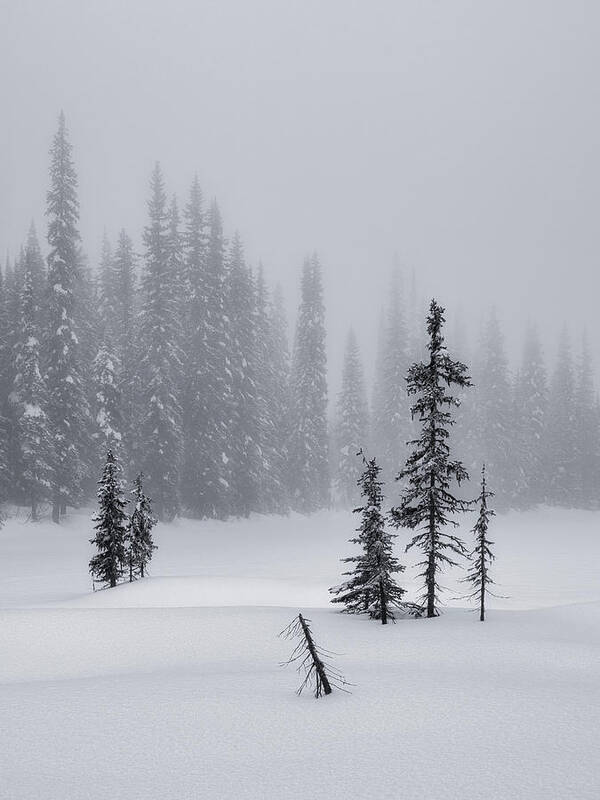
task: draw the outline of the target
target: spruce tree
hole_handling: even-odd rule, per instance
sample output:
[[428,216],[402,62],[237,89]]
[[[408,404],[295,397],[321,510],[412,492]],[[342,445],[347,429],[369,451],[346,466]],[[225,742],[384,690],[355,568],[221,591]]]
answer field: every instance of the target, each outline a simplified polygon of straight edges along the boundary
[[10,398],[13,405],[16,419],[20,452],[19,465],[19,480],[22,496],[31,508],[32,521],[38,520],[39,504],[51,496],[51,483],[52,447],[46,408],[46,389],[40,370],[40,344],[38,338],[35,275],[28,261],[25,272],[21,303],[20,339],[17,343],[15,356],[16,373]]
[[482,468],[481,487],[480,494],[476,501],[479,507],[479,513],[477,521],[473,529],[475,536],[475,546],[470,556],[470,566],[467,576],[463,581],[470,583],[474,590],[471,594],[467,595],[467,599],[474,599],[478,603],[480,615],[479,619],[483,622],[485,618],[485,606],[486,596],[489,592],[488,587],[494,583],[489,573],[490,565],[495,558],[491,549],[493,542],[488,539],[489,520],[496,513],[488,507],[488,499],[495,495],[487,489],[485,463]]
[[81,495],[81,487],[86,468],[84,454],[87,442],[88,422],[88,406],[81,378],[78,338],[75,325],[79,254],[77,182],[64,116],[61,112],[58,130],[52,143],[50,174],[51,186],[47,196],[48,238],[50,249],[48,260],[47,327],[45,360],[48,397],[48,414],[53,442],[52,482],[53,488],[53,521],[58,522],[68,503],[76,505]]
[[107,344],[103,342],[94,360],[93,366],[94,398],[94,408],[96,428],[95,438],[99,445],[98,450],[104,453],[109,449],[116,453],[120,454],[123,437],[123,429],[121,407],[121,394],[119,382],[120,366],[116,355]]
[[358,535],[349,541],[361,547],[360,555],[343,559],[347,563],[356,565],[349,572],[343,573],[349,577],[342,585],[331,589],[333,603],[343,603],[347,613],[368,613],[371,618],[380,620],[385,625],[389,619],[394,619],[393,608],[400,606],[405,590],[396,583],[393,575],[405,569],[392,554],[392,543],[395,536],[386,531],[384,516],[381,509],[383,500],[382,483],[379,479],[381,469],[374,458],[368,460],[362,455],[364,470],[359,479],[361,494],[364,499],[364,504],[353,511],[362,515],[361,524],[357,531]]
[[153,541],[152,530],[157,520],[153,517],[150,498],[146,496],[143,490],[143,476],[140,472],[134,482],[134,488],[132,492],[134,505],[127,528],[126,541],[126,553],[125,560],[129,570],[129,578],[130,582],[139,577],[145,577],[147,570],[147,566],[152,557],[153,553],[157,548]]
[[325,328],[325,312],[323,303],[320,265],[316,255],[304,262],[301,285],[301,300],[296,328],[291,375],[291,419],[288,458],[288,471],[291,501],[293,509],[302,513],[310,513],[329,506],[329,480],[327,413],[327,390]]
[[580,508],[593,508],[598,506],[598,482],[600,475],[600,430],[597,417],[592,360],[587,335],[584,334],[577,366],[574,398],[575,416],[574,424],[575,430],[575,494],[574,498]]
[[355,454],[366,445],[368,433],[368,412],[363,370],[354,332],[351,328],[347,339],[342,378],[342,385],[337,404],[334,431],[335,475],[336,500],[344,506],[353,505],[358,498],[357,485],[360,474],[360,464]]
[[180,328],[178,314],[178,276],[174,270],[173,231],[169,229],[164,182],[158,163],[151,178],[151,195],[148,206],[149,220],[144,232],[146,255],[142,284],[143,297],[139,333],[140,360],[138,374],[140,391],[139,460],[145,474],[159,519],[172,519],[179,511],[178,493],[181,446],[181,414],[178,396],[181,374]]
[[227,463],[229,491],[229,506],[232,514],[247,517],[252,511],[258,511],[260,462],[259,430],[257,390],[256,298],[253,278],[245,264],[241,239],[236,232],[231,245],[228,262],[226,289],[226,317],[228,321],[228,355],[230,382],[228,397],[228,442]]
[[418,530],[406,549],[417,547],[423,552],[425,559],[420,564],[425,584],[424,598],[428,617],[437,616],[439,592],[438,574],[443,567],[456,565],[453,557],[466,555],[465,546],[459,537],[446,531],[446,527],[459,525],[451,516],[469,509],[469,503],[458,498],[450,492],[453,480],[459,484],[469,477],[461,461],[451,459],[449,440],[453,419],[451,411],[459,402],[448,390],[452,386],[459,388],[471,385],[466,366],[450,357],[445,346],[442,332],[445,310],[432,299],[427,319],[428,347],[429,357],[427,361],[413,364],[409,370],[407,380],[408,394],[418,396],[411,409],[412,417],[417,417],[421,427],[420,437],[408,443],[413,449],[397,478],[402,484],[400,505],[390,511],[396,525]]
[[94,580],[114,588],[122,576],[125,559],[126,513],[120,477],[120,467],[112,451],[108,450],[106,458],[106,462],[99,485],[98,495],[99,509],[94,518],[96,534],[90,542],[96,546],[97,551],[90,561],[89,570]]

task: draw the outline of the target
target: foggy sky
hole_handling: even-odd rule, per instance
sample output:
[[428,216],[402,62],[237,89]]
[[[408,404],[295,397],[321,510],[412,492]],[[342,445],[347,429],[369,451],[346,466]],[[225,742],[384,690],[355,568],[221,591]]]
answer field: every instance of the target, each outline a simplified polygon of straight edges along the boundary
[[197,171],[207,198],[218,196],[228,235],[240,230],[250,264],[262,259],[270,279],[282,282],[290,311],[294,310],[303,255],[317,249],[324,265],[331,352],[336,369],[347,326],[355,324],[366,360],[371,360],[378,316],[394,254],[449,310],[468,310],[472,323],[494,303],[513,346],[528,318],[539,321],[551,356],[560,324],[567,322],[575,339],[586,322],[596,354],[600,333],[597,317],[600,171],[599,55],[600,3],[571,1],[363,0],[213,0],[0,0],[0,248],[14,255],[33,217],[43,238],[49,145],[61,107],[65,111],[80,181],[81,229],[86,252],[96,260],[104,227],[113,241],[123,225],[139,244],[152,163],[161,160],[168,186],[184,203],[193,174]]

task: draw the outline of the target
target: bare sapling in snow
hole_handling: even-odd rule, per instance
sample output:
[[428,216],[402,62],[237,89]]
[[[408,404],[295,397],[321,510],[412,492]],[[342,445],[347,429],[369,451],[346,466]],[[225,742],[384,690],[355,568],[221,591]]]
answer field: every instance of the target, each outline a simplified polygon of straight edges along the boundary
[[460,406],[460,401],[447,390],[454,385],[458,388],[471,386],[466,365],[452,359],[447,352],[442,331],[445,310],[432,299],[427,322],[429,360],[411,365],[407,378],[407,392],[418,397],[411,409],[412,418],[417,417],[421,425],[419,438],[411,441],[412,452],[396,479],[404,483],[399,506],[390,511],[396,526],[417,530],[406,550],[416,546],[423,552],[424,560],[417,565],[423,568],[421,575],[425,582],[423,599],[427,608],[427,617],[437,616],[440,587],[437,574],[445,567],[457,565],[454,556],[464,556],[468,553],[460,538],[445,531],[448,526],[458,526],[453,514],[468,511],[471,504],[452,495],[452,482],[460,483],[469,477],[461,461],[451,459],[449,443],[450,427],[455,423],[450,409]]
[[123,494],[120,476],[120,467],[112,451],[108,450],[102,477],[99,483],[98,498],[100,507],[94,518],[96,534],[90,542],[96,546],[97,552],[90,561],[89,570],[93,578],[105,586],[115,587],[122,576],[125,559],[126,517],[125,509],[126,503]]
[[344,573],[349,579],[337,587],[333,587],[329,590],[334,596],[331,602],[344,604],[346,613],[367,613],[373,619],[380,619],[382,624],[387,624],[388,619],[394,619],[393,607],[402,607],[402,598],[406,591],[395,582],[393,575],[405,569],[392,554],[392,542],[395,537],[386,530],[384,516],[381,509],[383,500],[382,483],[379,479],[381,468],[377,463],[376,458],[368,459],[360,452],[364,466],[364,470],[358,481],[364,504],[353,511],[361,515],[361,523],[356,536],[349,541],[360,546],[362,550],[358,555],[342,559],[343,562],[355,564],[352,570]]
[[134,482],[134,488],[132,492],[134,505],[127,528],[126,539],[126,561],[129,571],[129,581],[131,582],[138,577],[145,577],[147,566],[152,557],[153,551],[157,549],[153,541],[152,530],[157,520],[153,517],[150,498],[146,496],[143,490],[143,474],[139,473]]
[[341,673],[326,660],[334,654],[319,647],[316,643],[310,627],[310,620],[305,619],[300,612],[292,621],[279,635],[286,639],[299,639],[288,660],[280,665],[297,664],[298,672],[303,675],[303,679],[297,691],[298,696],[308,686],[312,689],[316,698],[332,693],[332,687],[345,691],[344,686],[348,685]]
[[493,542],[488,539],[488,528],[490,519],[496,512],[488,507],[488,498],[493,497],[494,493],[487,490],[485,463],[482,468],[481,489],[480,494],[476,501],[479,506],[479,515],[476,523],[472,531],[475,535],[475,547],[470,555],[471,564],[467,576],[463,582],[470,583],[475,591],[465,596],[468,600],[476,600],[479,606],[480,621],[485,621],[485,603],[487,594],[492,594],[489,590],[489,585],[494,583],[489,573],[490,563],[496,559],[491,549]]

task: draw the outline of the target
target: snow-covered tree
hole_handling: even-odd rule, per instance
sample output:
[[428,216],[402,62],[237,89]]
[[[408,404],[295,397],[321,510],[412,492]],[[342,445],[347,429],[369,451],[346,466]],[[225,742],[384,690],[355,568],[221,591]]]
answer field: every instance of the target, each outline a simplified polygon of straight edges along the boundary
[[162,173],[157,163],[151,179],[151,197],[148,205],[149,221],[144,231],[146,255],[142,284],[143,297],[139,333],[140,361],[138,375],[141,404],[138,436],[139,448],[139,462],[144,472],[159,519],[172,519],[179,511],[178,493],[181,446],[181,415],[178,394],[181,373],[180,328],[178,313],[178,277],[173,267],[172,239],[166,205],[166,197]]
[[125,562],[125,542],[127,523],[126,506],[120,478],[120,467],[112,451],[108,450],[106,458],[106,462],[99,485],[98,495],[99,509],[94,518],[96,534],[90,542],[95,545],[97,551],[90,561],[89,570],[94,580],[111,587],[115,586],[122,576]]
[[598,491],[600,487],[600,430],[597,413],[592,360],[587,335],[584,335],[577,365],[574,399],[574,415],[575,439],[574,443],[575,471],[575,494],[573,500],[581,507],[588,508],[597,507],[599,502]]
[[15,357],[16,373],[10,398],[16,419],[20,452],[19,465],[20,472],[19,479],[22,496],[30,506],[32,520],[38,520],[39,504],[51,496],[52,447],[46,408],[46,389],[40,370],[40,344],[38,338],[37,312],[38,312],[33,270],[28,262],[25,272],[21,304],[20,338],[17,343]]
[[453,514],[468,510],[469,504],[450,493],[453,480],[459,484],[469,477],[461,461],[451,459],[449,440],[453,419],[451,411],[459,401],[447,391],[453,386],[460,388],[470,385],[466,365],[449,357],[442,333],[444,321],[444,309],[432,299],[427,320],[429,361],[415,363],[409,369],[407,381],[408,394],[418,396],[411,409],[412,416],[418,418],[421,428],[420,436],[409,443],[412,451],[397,478],[402,483],[400,505],[391,510],[391,516],[396,525],[418,531],[407,546],[407,550],[417,546],[424,554],[424,560],[420,564],[425,584],[424,591],[428,617],[437,616],[439,592],[438,573],[443,567],[455,565],[454,557],[466,555],[465,546],[459,537],[446,531],[447,525],[458,526]]
[[477,521],[473,529],[475,536],[475,546],[470,555],[470,567],[464,582],[470,583],[474,590],[468,595],[466,599],[476,600],[479,607],[480,621],[485,621],[485,606],[486,596],[489,592],[489,586],[494,583],[490,575],[490,564],[495,558],[491,548],[494,543],[488,539],[488,530],[490,518],[496,513],[488,507],[488,499],[495,495],[487,489],[485,464],[482,468],[481,487],[480,494],[476,501],[479,508],[479,513]]
[[94,388],[94,415],[96,427],[95,439],[99,445],[98,449],[100,453],[106,453],[108,449],[120,454],[123,437],[122,430],[121,395],[119,381],[119,363],[116,355],[107,344],[103,342],[95,358],[92,368]]
[[46,337],[46,382],[48,394],[48,414],[53,442],[52,482],[53,488],[53,521],[58,522],[67,505],[77,503],[81,495],[81,485],[86,469],[84,456],[89,425],[88,405],[81,379],[81,370],[78,350],[79,344],[74,321],[76,312],[75,295],[77,288],[79,253],[77,182],[64,116],[61,112],[58,130],[52,143],[50,174],[51,186],[47,196],[48,238],[50,250],[48,257],[47,333]]
[[329,505],[329,474],[327,420],[327,387],[325,333],[325,312],[323,303],[320,265],[316,255],[304,262],[301,285],[301,299],[295,335],[291,376],[291,395],[290,434],[288,450],[288,476],[292,507],[302,513],[310,513]]
[[336,498],[338,502],[345,506],[354,504],[358,497],[357,483],[361,472],[360,461],[356,454],[366,445],[368,434],[368,411],[363,370],[355,334],[351,328],[347,338],[342,377],[342,384],[336,408],[334,431],[335,477]]
[[343,603],[347,613],[368,613],[371,618],[381,620],[382,624],[386,624],[389,618],[394,619],[393,608],[401,604],[405,590],[399,586],[393,576],[405,569],[393,555],[392,544],[395,537],[386,530],[382,506],[383,500],[382,483],[379,478],[381,469],[374,458],[368,460],[363,456],[364,471],[359,479],[361,494],[364,499],[363,505],[353,510],[361,516],[361,523],[356,536],[349,541],[360,546],[361,552],[356,556],[344,558],[342,562],[354,564],[354,568],[343,574],[349,577],[342,585],[330,589],[333,603]]
[[129,578],[130,582],[139,577],[144,578],[147,571],[147,566],[152,557],[153,553],[157,548],[153,541],[152,530],[157,520],[153,517],[150,498],[143,491],[143,476],[140,472],[134,482],[134,488],[132,492],[134,506],[127,526],[125,562],[129,570]]
[[229,507],[232,514],[239,516],[247,516],[258,509],[260,473],[260,458],[257,390],[256,299],[253,277],[245,264],[241,240],[237,232],[232,240],[228,261],[225,308],[228,322],[228,355],[230,382],[228,397],[228,461]]

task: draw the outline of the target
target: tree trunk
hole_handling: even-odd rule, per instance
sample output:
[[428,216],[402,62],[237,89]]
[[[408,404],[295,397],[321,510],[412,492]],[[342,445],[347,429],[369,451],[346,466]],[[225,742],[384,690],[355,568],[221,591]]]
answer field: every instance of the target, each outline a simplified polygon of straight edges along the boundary
[[323,688],[324,693],[327,695],[331,694],[332,690],[323,664],[318,656],[310,631],[301,613],[299,613],[298,617],[306,640],[308,649],[312,658],[317,674]]
[[429,553],[426,581],[427,587],[427,617],[431,618],[436,616],[435,609],[435,554],[432,548]]
[[55,497],[53,501],[52,514],[52,521],[57,524],[61,523],[60,522],[60,502],[59,498]]
[[133,582],[133,562],[130,558],[129,565],[129,582]]
[[31,518],[33,522],[34,522],[38,520],[37,508],[37,503],[35,497],[32,497],[31,502]]
[[387,609],[387,599],[385,593],[383,581],[380,581],[380,600],[381,622],[383,625],[387,624],[387,616],[388,618]]
[[485,619],[485,584],[483,583],[481,587],[480,600],[480,620],[482,623]]
[[144,562],[142,561],[140,565],[140,577],[143,578],[144,578]]

